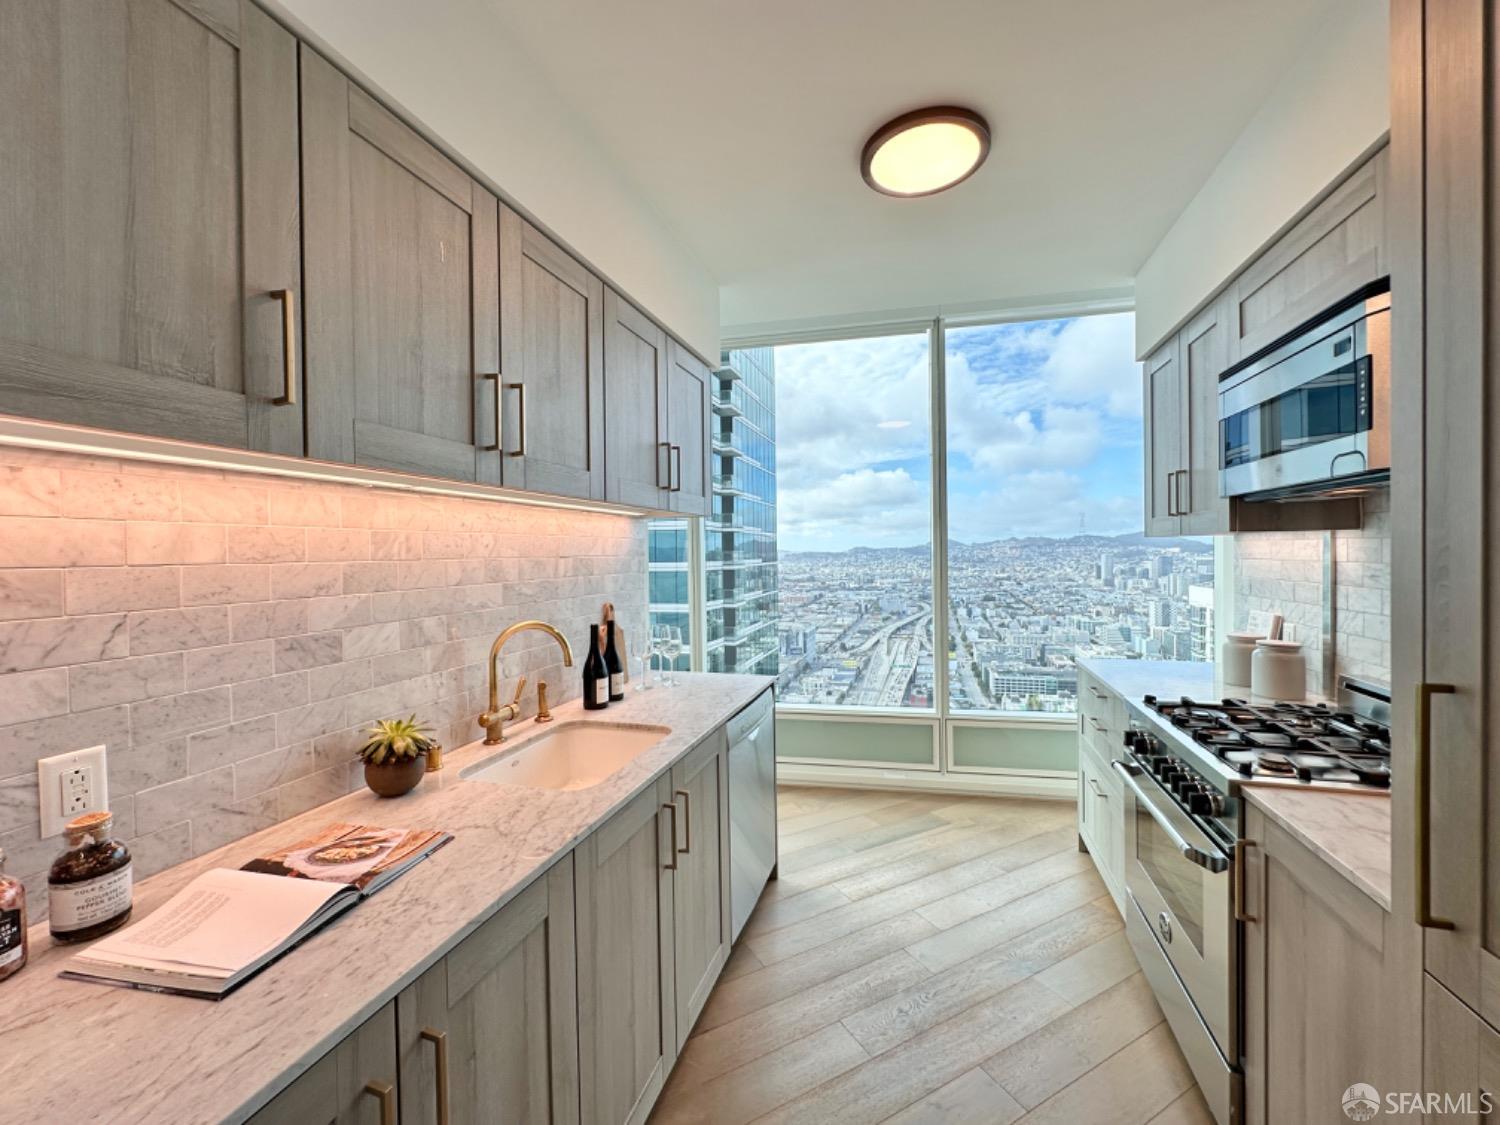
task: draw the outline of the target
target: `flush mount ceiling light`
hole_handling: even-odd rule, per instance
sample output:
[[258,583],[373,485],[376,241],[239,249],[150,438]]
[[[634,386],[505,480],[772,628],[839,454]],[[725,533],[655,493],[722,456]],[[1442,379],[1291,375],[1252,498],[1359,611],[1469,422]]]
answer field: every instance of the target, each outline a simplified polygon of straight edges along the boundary
[[974,173],[987,157],[991,135],[983,117],[970,110],[953,106],[937,106],[913,111],[899,116],[878,129],[865,144],[861,159],[861,171],[866,183],[876,191],[898,197],[916,197],[934,194],[960,183]]

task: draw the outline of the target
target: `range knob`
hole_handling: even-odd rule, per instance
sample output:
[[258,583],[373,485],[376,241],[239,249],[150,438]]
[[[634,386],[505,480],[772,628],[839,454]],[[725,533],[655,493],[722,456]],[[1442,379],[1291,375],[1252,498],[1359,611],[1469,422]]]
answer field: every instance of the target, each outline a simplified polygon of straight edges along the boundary
[[1187,798],[1187,806],[1190,812],[1197,815],[1211,815],[1213,811],[1213,797],[1208,791],[1200,789],[1190,793]]

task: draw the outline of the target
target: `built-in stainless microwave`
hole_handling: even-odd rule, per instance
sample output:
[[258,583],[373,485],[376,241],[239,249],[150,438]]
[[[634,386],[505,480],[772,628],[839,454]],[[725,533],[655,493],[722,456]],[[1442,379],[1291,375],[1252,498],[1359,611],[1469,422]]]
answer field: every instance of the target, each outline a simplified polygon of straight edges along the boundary
[[1390,479],[1390,292],[1358,297],[1264,354],[1231,368],[1221,377],[1219,394],[1221,495],[1260,499],[1285,499],[1363,488]]

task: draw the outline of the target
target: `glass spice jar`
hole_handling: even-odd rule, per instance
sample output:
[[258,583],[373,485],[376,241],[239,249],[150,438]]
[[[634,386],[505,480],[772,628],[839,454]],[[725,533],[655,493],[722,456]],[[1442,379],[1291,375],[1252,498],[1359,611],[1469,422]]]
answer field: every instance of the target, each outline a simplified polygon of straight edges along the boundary
[[129,919],[132,906],[132,857],[124,843],[112,837],[113,814],[102,811],[81,815],[66,824],[67,850],[53,863],[48,876],[49,904],[49,928],[54,939],[60,942],[89,941],[117,929]]
[[24,885],[18,880],[4,875],[5,858],[3,850],[0,850],[0,982],[16,974],[26,965],[28,956],[27,919]]

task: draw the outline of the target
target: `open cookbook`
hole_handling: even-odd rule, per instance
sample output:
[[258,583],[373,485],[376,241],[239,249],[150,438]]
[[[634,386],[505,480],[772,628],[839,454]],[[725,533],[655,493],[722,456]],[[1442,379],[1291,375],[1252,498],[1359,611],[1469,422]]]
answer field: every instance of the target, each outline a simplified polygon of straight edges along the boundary
[[148,916],[103,939],[71,958],[60,976],[219,999],[332,919],[389,883],[452,839],[449,833],[371,827],[339,823],[328,826],[320,835],[251,861],[239,869],[213,869],[201,874]]

